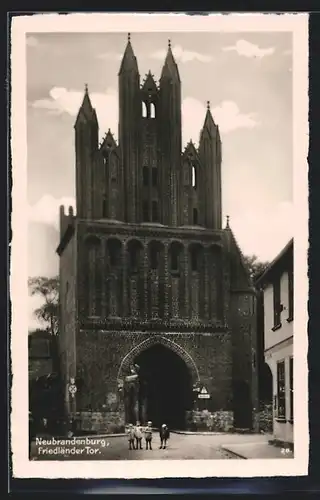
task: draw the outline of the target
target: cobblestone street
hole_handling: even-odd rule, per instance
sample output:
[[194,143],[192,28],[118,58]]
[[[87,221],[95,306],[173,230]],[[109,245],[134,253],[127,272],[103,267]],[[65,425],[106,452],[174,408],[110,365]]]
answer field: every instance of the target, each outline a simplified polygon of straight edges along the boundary
[[278,452],[273,446],[268,446],[266,438],[256,435],[251,436],[223,434],[194,435],[172,433],[166,449],[159,449],[159,437],[155,433],[152,445],[152,450],[146,450],[143,442],[143,450],[129,450],[127,438],[123,436],[104,436],[75,438],[73,442],[67,444],[60,440],[53,441],[53,438],[47,438],[42,441],[40,439],[32,444],[32,459],[45,460],[124,460],[199,459],[242,459],[226,449],[222,448],[244,447],[248,449],[261,449],[263,454],[261,457],[257,456],[251,458],[276,458]]

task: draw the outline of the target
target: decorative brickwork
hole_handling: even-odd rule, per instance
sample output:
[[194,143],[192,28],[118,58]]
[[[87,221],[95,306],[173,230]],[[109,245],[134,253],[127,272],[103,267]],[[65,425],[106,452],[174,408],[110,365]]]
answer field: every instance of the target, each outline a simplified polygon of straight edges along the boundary
[[60,212],[61,240],[58,251],[60,257],[61,305],[61,363],[65,384],[72,377],[77,377],[78,391],[72,409],[67,399],[67,409],[98,415],[101,423],[94,426],[107,429],[111,422],[122,425],[127,417],[125,413],[132,404],[125,399],[125,380],[138,355],[158,343],[177,354],[177,366],[182,358],[191,376],[193,386],[193,409],[197,409],[197,392],[199,384],[205,384],[210,397],[207,401],[207,411],[235,412],[235,419],[250,426],[252,421],[252,408],[257,407],[253,387],[252,353],[255,345],[255,313],[253,307],[253,292],[240,251],[230,228],[221,229],[221,147],[219,131],[208,106],[198,150],[191,142],[181,154],[181,83],[177,66],[169,48],[158,86],[150,72],[141,88],[137,62],[129,40],[122,62],[119,75],[119,144],[110,131],[98,146],[98,122],[87,90],[75,125],[76,141],[76,182],[77,214]]

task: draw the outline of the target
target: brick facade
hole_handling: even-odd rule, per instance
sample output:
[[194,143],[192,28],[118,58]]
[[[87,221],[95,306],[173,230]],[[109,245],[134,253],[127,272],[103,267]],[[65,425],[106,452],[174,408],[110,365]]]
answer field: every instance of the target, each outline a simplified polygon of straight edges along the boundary
[[76,188],[77,214],[60,212],[61,242],[59,246],[61,291],[61,358],[66,387],[71,376],[77,379],[77,397],[71,403],[66,395],[68,412],[85,412],[87,425],[90,412],[102,414],[106,426],[126,420],[124,383],[139,354],[156,345],[164,346],[184,362],[190,374],[193,392],[193,410],[197,409],[199,388],[204,385],[210,396],[207,402],[208,410],[233,412],[234,424],[243,427],[252,427],[252,412],[255,405],[255,371],[252,357],[255,351],[255,297],[231,228],[221,229],[221,144],[218,127],[214,122],[208,106],[198,150],[191,142],[181,153],[181,84],[178,69],[169,48],[158,87],[150,72],[140,87],[137,63],[129,40],[119,72],[119,145],[109,131],[99,146],[98,141],[98,122],[87,90],[75,125],[76,141]]

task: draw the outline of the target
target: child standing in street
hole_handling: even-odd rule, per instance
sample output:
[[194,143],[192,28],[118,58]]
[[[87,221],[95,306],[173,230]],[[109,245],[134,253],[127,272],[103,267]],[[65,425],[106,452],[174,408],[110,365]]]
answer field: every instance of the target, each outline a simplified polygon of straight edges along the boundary
[[146,428],[145,429],[145,434],[146,448],[148,451],[148,449],[152,450],[152,422],[150,421],[148,421],[148,424]]
[[134,431],[135,432],[136,448],[137,449],[143,449],[142,446],[142,441],[143,433],[141,425],[139,421],[136,424]]
[[133,424],[129,424],[127,431],[128,440],[129,446],[129,450],[133,450],[135,449],[135,445],[134,442],[135,436]]
[[169,432],[168,428],[166,424],[163,424],[160,429],[160,439],[161,443],[160,446],[160,450],[161,448],[165,449],[166,447],[167,441],[169,438]]

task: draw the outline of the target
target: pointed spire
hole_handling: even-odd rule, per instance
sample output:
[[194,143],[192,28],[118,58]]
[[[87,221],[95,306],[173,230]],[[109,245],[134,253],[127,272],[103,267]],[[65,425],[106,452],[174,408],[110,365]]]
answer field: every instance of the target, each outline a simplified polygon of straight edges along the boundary
[[91,102],[88,89],[88,85],[86,82],[85,87],[84,95],[81,107],[84,111],[88,111],[92,112],[93,108]]
[[211,137],[214,137],[218,133],[218,128],[213,119],[210,106],[210,101],[207,101],[207,109],[203,127],[200,134],[200,142],[205,130],[206,130],[210,133]]
[[180,82],[180,78],[178,68],[173,55],[171,47],[171,40],[168,40],[168,49],[163,68],[162,67],[161,77],[160,79],[167,77],[167,78],[176,79]]
[[210,124],[210,126],[213,125],[216,127],[214,120],[212,116],[210,105],[210,101],[207,101],[207,110],[205,120],[205,126]]
[[128,33],[128,39],[127,44],[122,60],[120,67],[119,74],[120,74],[125,71],[129,71],[133,70],[137,72],[138,72],[138,67],[137,62],[131,43],[131,35],[132,34]]
[[79,110],[75,125],[76,126],[80,117],[80,116],[84,117],[88,120],[98,123],[96,112],[92,105],[89,94],[88,85],[89,84],[85,84],[84,94],[83,98],[82,103]]

